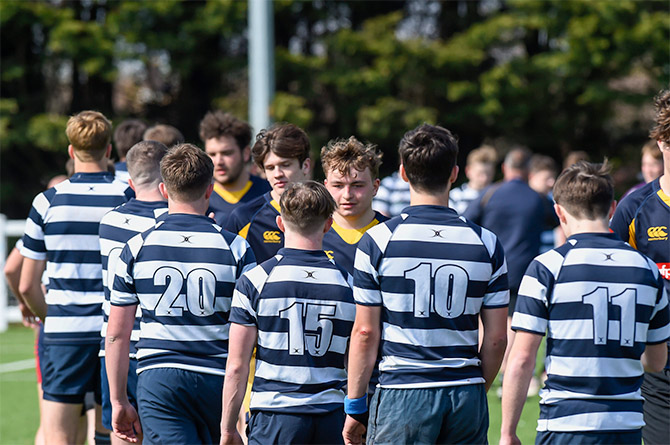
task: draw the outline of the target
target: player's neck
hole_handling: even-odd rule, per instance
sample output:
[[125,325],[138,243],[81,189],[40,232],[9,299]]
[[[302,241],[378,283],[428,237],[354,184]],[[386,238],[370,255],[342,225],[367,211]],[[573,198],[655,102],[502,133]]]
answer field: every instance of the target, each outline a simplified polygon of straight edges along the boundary
[[410,206],[425,205],[432,205],[448,207],[449,203],[449,193],[450,189],[451,188],[447,187],[444,192],[438,193],[427,193],[420,191],[415,190],[410,184]]
[[108,158],[104,157],[99,161],[80,161],[75,155],[74,160],[74,173],[97,173],[107,171]]
[[607,220],[581,220],[572,218],[565,223],[560,223],[563,229],[567,238],[580,233],[610,233],[610,232]]
[[284,247],[303,250],[322,250],[323,233],[318,233],[310,236],[306,236],[291,232],[292,231],[284,231]]
[[670,173],[669,171],[665,171],[664,175],[660,177],[659,182],[659,184],[663,192],[668,196],[670,196]]
[[361,214],[349,216],[343,216],[336,212],[334,212],[333,216],[334,222],[340,227],[344,229],[360,229],[367,226],[372,222],[375,217],[375,212],[371,207]]
[[136,199],[137,201],[151,202],[164,201],[164,199],[157,187],[152,189],[147,190],[139,189],[135,189]]
[[209,202],[205,199],[192,202],[180,202],[168,199],[168,214],[184,214],[201,215],[205,215],[206,211],[207,211]]
[[250,173],[246,170],[240,174],[238,178],[234,181],[229,183],[223,183],[217,182],[217,185],[229,192],[236,192],[243,189],[247,184],[250,178]]
[[279,203],[281,195],[281,194],[273,189],[270,192],[272,199]]

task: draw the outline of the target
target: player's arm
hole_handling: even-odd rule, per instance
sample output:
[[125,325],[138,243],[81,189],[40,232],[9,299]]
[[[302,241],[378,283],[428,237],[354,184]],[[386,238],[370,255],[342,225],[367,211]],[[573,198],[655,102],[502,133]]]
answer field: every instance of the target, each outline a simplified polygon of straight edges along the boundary
[[481,362],[482,371],[485,382],[485,389],[488,391],[496,377],[501,365],[507,344],[507,317],[508,311],[507,307],[489,309],[483,308],[481,312],[481,316],[483,328],[483,335],[479,355]]
[[111,305],[105,347],[105,361],[109,384],[111,406],[112,404],[112,425],[114,433],[121,439],[131,442],[138,442],[137,434],[141,432],[141,428],[137,412],[130,403],[127,396],[127,378],[129,366],[129,355],[130,339],[135,319],[137,304],[122,306]]
[[22,267],[24,258],[21,254],[18,248],[14,247],[7,258],[5,263],[4,272],[9,288],[18,301],[20,310],[22,314],[22,320],[25,327],[34,327],[38,326],[35,314],[29,308],[19,291],[19,286]]
[[46,264],[46,260],[38,260],[30,258],[24,258],[20,274],[19,289],[19,293],[33,314],[44,320],[47,314],[47,307],[42,286],[41,280]]
[[229,336],[229,351],[226,366],[226,374],[224,383],[222,399],[221,444],[243,444],[242,440],[236,428],[237,421],[244,398],[249,374],[249,367],[257,335],[257,328],[253,325],[243,325],[231,322]]
[[542,339],[542,335],[523,331],[517,331],[511,351],[509,355],[503,384],[501,433],[500,444],[504,445],[521,443],[516,434],[516,430],[527,396],[528,389],[533,373],[538,350]]
[[644,352],[641,357],[641,361],[645,371],[652,373],[661,372],[664,368],[667,361],[668,348],[666,343],[661,343],[659,344],[648,344],[646,347]]

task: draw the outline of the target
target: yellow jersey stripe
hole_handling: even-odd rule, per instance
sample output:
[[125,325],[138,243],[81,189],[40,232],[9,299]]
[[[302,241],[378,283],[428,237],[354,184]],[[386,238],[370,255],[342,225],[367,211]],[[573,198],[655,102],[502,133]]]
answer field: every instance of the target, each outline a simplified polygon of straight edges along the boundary
[[243,188],[237,191],[232,192],[227,190],[217,183],[214,184],[214,191],[223,199],[227,202],[231,204],[235,204],[239,202],[245,194],[249,191],[253,184],[252,181],[249,180]]

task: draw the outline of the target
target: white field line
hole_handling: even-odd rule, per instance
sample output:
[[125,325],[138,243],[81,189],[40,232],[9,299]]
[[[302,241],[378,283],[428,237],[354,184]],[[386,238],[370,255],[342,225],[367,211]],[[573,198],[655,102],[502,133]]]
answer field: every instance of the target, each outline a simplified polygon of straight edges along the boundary
[[33,369],[35,366],[35,358],[23,360],[2,364],[0,364],[0,374],[11,372],[20,371],[29,369]]

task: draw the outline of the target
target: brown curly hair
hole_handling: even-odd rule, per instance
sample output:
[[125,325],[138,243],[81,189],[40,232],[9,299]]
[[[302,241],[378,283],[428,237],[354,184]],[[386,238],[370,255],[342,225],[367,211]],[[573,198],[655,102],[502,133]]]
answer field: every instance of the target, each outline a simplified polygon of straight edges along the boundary
[[654,140],[664,142],[670,144],[670,90],[661,90],[655,98],[655,105],[656,111],[655,124],[650,133],[650,137]]

